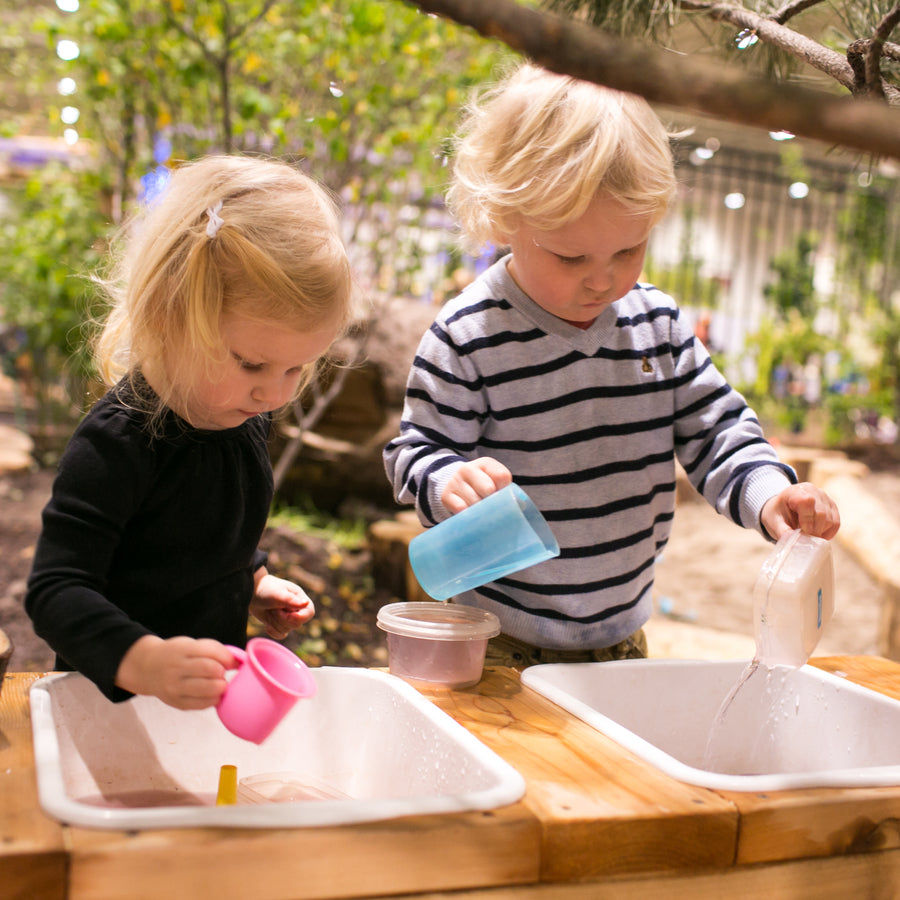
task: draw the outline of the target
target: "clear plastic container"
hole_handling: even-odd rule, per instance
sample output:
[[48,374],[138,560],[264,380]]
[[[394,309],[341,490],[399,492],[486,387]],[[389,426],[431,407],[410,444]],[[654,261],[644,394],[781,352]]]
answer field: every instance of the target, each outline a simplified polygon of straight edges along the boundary
[[376,625],[387,633],[390,672],[418,686],[457,689],[474,686],[481,679],[488,640],[500,633],[499,620],[494,614],[474,607],[438,602],[400,602],[386,605],[379,610]]
[[834,580],[831,542],[795,530],[781,537],[762,567],[753,590],[755,632],[758,658],[765,666],[784,665],[798,667],[806,663],[831,619],[834,607]]
[[304,777],[292,772],[272,772],[241,778],[237,788],[237,802],[251,804],[320,801],[327,800],[346,800],[351,799],[347,794],[325,783],[313,778]]
[[549,526],[536,506],[521,488],[514,482],[414,537],[409,546],[409,563],[420,585],[435,600],[442,601],[559,555],[560,547]]

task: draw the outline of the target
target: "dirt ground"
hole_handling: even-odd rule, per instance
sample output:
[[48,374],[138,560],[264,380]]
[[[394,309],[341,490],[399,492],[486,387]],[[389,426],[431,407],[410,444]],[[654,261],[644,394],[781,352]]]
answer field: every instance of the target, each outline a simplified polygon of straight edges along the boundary
[[[703,502],[680,503],[670,541],[657,568],[656,611],[647,628],[651,655],[694,658],[749,658],[753,652],[752,625],[752,589],[761,565],[772,548],[757,535],[725,521]],[[388,590],[373,585],[368,551],[346,552],[317,537],[299,536],[282,527],[266,533],[263,544],[271,552],[271,569],[304,585],[317,604],[317,616],[304,632],[296,634],[287,642],[312,664],[380,666],[387,662],[383,635],[373,624],[379,607],[395,599]],[[21,603],[40,522],[40,512],[49,496],[53,473],[40,470],[0,476],[0,628],[8,634],[15,647],[9,671],[47,671],[53,667],[53,654],[34,634]],[[834,542],[837,611],[816,652],[830,654],[877,654],[878,594],[874,582],[838,541]],[[890,509],[900,510],[900,473],[896,469],[869,474],[861,485],[880,496]]]

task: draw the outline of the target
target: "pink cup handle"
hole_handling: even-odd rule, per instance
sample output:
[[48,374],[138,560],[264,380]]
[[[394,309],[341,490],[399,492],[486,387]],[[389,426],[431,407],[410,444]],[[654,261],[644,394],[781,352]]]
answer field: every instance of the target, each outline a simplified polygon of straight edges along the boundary
[[[247,661],[247,654],[245,650],[233,645],[224,645],[232,654],[235,660],[238,664],[237,668],[227,670],[235,673],[236,675],[238,669]],[[221,705],[225,697],[225,693],[223,693],[219,699],[217,706]]]
[[230,645],[224,645],[230,651],[239,665],[243,665],[247,659],[247,655],[246,651],[236,646]]

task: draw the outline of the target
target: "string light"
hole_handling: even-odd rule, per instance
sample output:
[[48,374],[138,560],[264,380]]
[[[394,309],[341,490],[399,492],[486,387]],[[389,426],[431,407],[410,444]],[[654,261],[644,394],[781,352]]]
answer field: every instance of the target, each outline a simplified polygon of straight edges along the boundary
[[78,58],[80,51],[77,43],[71,40],[64,39],[57,42],[57,56],[64,61],[69,61]]

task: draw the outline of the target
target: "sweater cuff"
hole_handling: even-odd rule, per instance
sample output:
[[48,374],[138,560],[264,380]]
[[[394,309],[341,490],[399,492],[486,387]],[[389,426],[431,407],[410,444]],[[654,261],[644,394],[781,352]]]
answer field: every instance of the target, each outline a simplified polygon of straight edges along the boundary
[[740,504],[742,523],[757,530],[766,540],[774,543],[774,538],[768,534],[761,522],[761,514],[763,507],[768,500],[779,494],[786,488],[797,481],[796,474],[792,480],[781,466],[766,466],[757,467],[745,480]]
[[451,514],[442,503],[440,498],[449,481],[464,461],[460,460],[436,470],[428,475],[425,485],[425,493],[426,503],[418,503],[418,511],[420,520],[427,528],[450,518]]

